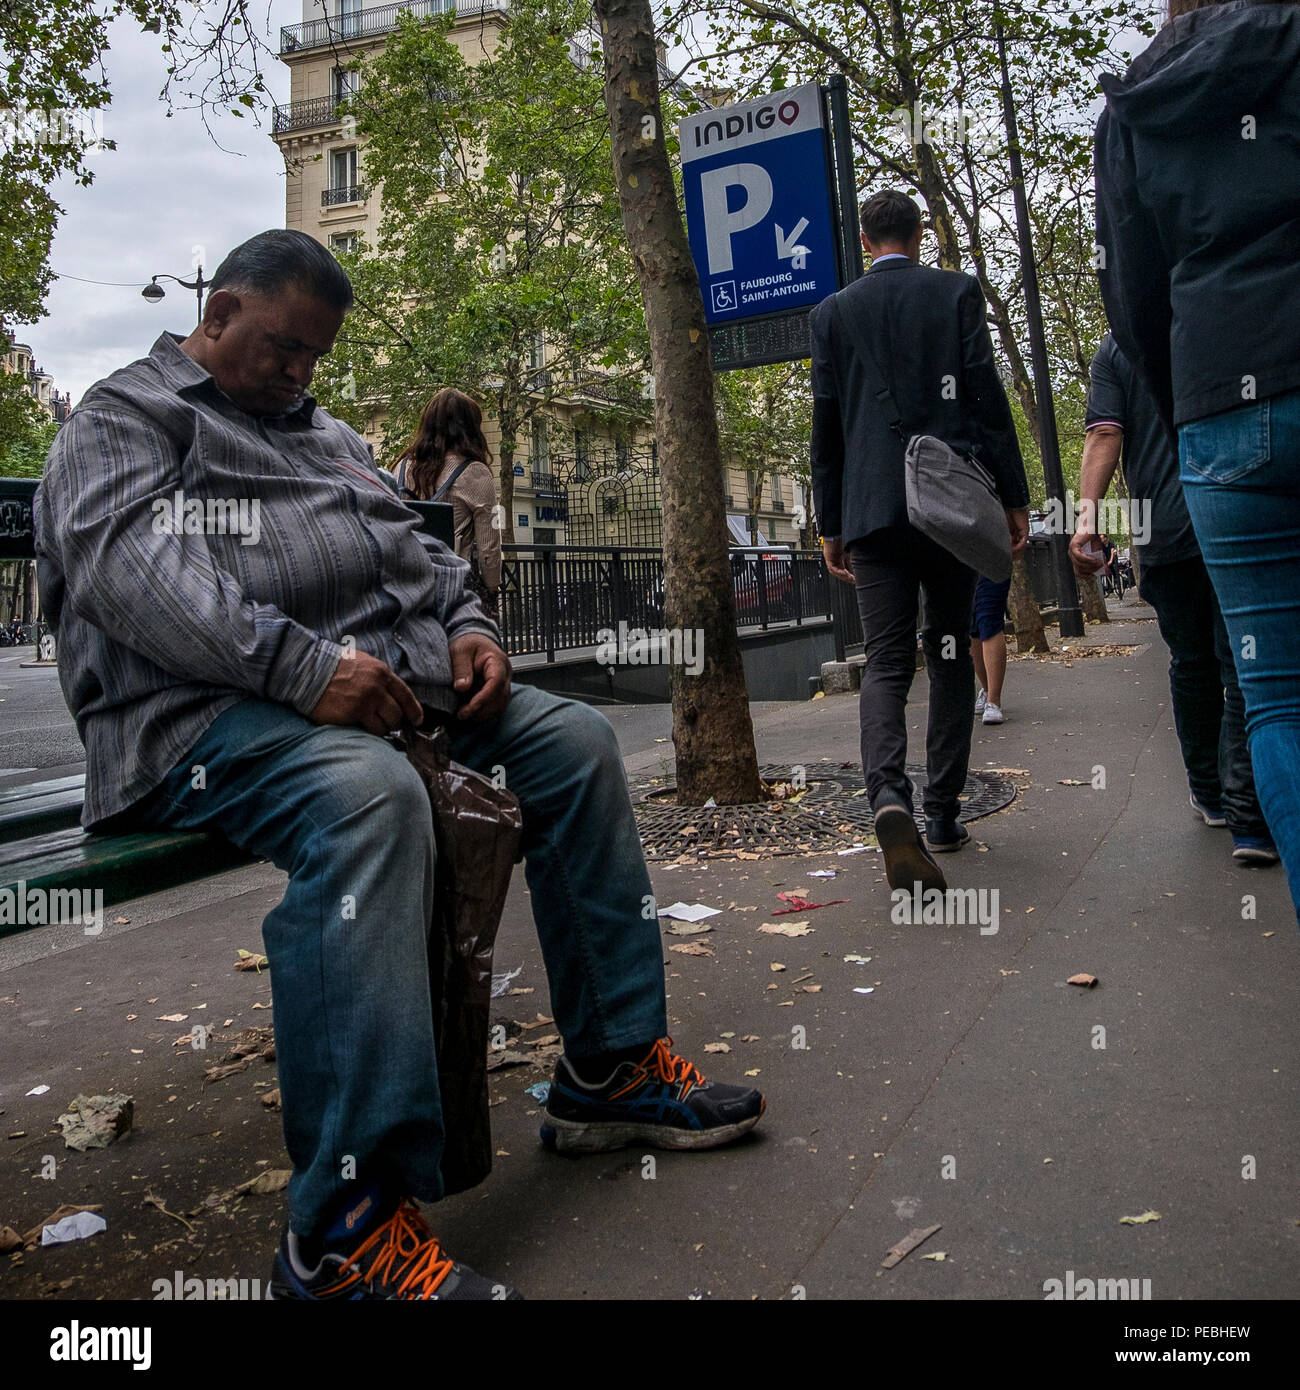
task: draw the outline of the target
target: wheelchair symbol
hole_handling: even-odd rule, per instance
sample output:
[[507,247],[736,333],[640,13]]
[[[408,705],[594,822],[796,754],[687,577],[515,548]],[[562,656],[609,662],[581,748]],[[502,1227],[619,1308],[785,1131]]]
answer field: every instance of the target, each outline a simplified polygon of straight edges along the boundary
[[735,285],[734,279],[713,285],[712,290],[712,301],[715,312],[726,311],[737,307]]

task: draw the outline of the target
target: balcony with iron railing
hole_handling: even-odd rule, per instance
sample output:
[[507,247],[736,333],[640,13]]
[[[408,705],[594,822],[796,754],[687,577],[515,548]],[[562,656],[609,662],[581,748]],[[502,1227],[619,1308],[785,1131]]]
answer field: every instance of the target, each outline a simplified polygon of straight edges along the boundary
[[363,202],[367,196],[367,191],[365,187],[360,185],[350,185],[334,188],[329,188],[322,190],[321,201],[323,207]]
[[416,18],[426,18],[453,12],[459,17],[470,17],[508,10],[508,0],[407,0],[397,3],[331,15],[303,23],[281,27],[280,52],[282,56],[342,42],[371,40],[393,31],[404,12]]
[[563,498],[567,497],[567,492],[565,484],[557,479],[551,471],[533,468],[531,472],[530,484],[536,496],[556,497]]
[[338,123],[342,119],[338,114],[340,107],[347,97],[331,96],[295,101],[285,106],[276,105],[273,109],[272,136],[277,136],[301,129]]

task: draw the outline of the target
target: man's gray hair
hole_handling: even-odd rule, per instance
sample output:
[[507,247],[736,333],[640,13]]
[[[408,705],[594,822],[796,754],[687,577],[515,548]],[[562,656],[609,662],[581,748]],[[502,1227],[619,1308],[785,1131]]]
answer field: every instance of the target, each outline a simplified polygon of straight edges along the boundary
[[230,251],[218,267],[211,281],[211,292],[222,289],[239,290],[271,297],[290,287],[298,288],[343,313],[353,306],[353,294],[350,280],[337,260],[320,242],[303,232],[284,229],[272,229],[256,235]]

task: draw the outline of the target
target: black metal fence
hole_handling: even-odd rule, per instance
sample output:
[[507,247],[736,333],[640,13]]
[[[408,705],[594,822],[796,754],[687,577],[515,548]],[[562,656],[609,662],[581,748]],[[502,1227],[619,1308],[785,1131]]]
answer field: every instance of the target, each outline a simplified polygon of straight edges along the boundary
[[[500,610],[504,645],[511,655],[544,654],[552,660],[558,651],[599,645],[624,622],[629,630],[663,628],[663,554],[655,547],[504,545]],[[835,625],[837,655],[862,642],[853,588],[828,576],[820,551],[773,551],[755,547],[731,550],[732,580],[739,628],[765,630],[772,626],[830,618]]]

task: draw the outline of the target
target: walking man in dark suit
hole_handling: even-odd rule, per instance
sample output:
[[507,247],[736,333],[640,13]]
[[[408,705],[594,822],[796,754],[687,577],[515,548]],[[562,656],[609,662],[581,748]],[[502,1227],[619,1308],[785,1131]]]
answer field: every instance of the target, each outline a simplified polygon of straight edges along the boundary
[[[862,760],[890,888],[947,888],[932,852],[957,851],[970,837],[957,816],[969,762],[974,675],[967,636],[977,575],[908,523],[904,474],[906,443],[915,434],[938,437],[964,456],[975,455],[993,476],[1007,516],[1014,554],[1023,550],[1028,536],[1028,490],[1012,417],[995,365],[982,292],[973,276],[919,265],[922,224],[917,205],[903,192],[888,190],[870,197],[861,208],[862,243],[872,262],[867,275],[821,303],[811,315],[813,392],[812,481],[827,567],[834,576],[856,585],[867,656],[860,701]],[[924,844],[912,820],[912,784],[906,774],[906,703],[915,668],[918,590],[925,595],[923,643],[930,682]],[[902,422],[892,429],[876,377],[892,396]]]

